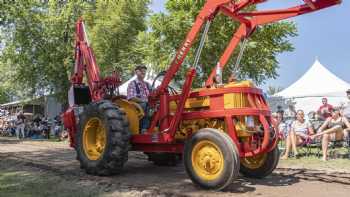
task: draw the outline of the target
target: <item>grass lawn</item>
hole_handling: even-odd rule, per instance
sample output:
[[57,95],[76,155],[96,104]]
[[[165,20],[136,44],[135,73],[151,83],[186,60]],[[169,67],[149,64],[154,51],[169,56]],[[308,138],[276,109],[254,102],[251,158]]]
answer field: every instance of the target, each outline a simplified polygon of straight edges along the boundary
[[320,158],[312,156],[308,157],[302,157],[298,159],[294,159],[294,158],[286,160],[280,160],[279,163],[278,167],[283,168],[303,168],[316,170],[329,171],[333,171],[346,172],[350,173],[350,159],[332,159],[328,161],[324,162]]
[[[328,155],[330,159],[327,161],[321,161],[322,156],[322,152],[320,148],[315,147],[311,148],[309,152],[306,148],[302,148],[298,147],[299,151],[303,156],[298,159],[292,158],[285,160],[280,160],[278,167],[283,168],[303,168],[316,170],[346,172],[350,173],[350,154],[348,148],[343,147],[339,148],[329,149],[328,151]],[[279,144],[281,153],[284,151],[284,144],[281,143]],[[306,151],[311,155],[305,156]]]
[[6,161],[6,165],[5,163],[0,164],[0,197],[38,197],[57,196],[68,197],[91,196],[97,196],[99,192],[98,187],[84,186],[84,182],[75,180],[70,180],[66,177],[62,177],[54,174],[42,171],[38,169],[29,169],[26,167],[19,164],[14,163]]

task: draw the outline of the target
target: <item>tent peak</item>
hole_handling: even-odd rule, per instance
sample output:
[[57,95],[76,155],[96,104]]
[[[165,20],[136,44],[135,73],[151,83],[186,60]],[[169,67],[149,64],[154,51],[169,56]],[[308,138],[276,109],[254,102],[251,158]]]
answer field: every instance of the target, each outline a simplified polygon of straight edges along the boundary
[[281,96],[285,98],[299,98],[303,97],[330,96],[336,96],[345,97],[345,91],[350,88],[350,84],[340,78],[333,73],[320,63],[317,57],[312,66],[304,73],[302,77],[301,77],[291,85],[280,92],[275,94],[275,96]]

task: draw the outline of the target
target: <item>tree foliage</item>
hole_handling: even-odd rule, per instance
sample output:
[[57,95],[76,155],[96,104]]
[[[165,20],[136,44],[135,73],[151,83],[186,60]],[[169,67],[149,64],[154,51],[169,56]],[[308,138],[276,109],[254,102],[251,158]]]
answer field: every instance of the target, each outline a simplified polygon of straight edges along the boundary
[[[143,63],[151,65],[154,71],[166,70],[168,66],[193,23],[195,18],[205,1],[201,0],[192,1],[184,0],[167,0],[165,13],[151,13],[148,7],[150,0],[120,0],[116,1],[94,0],[61,1],[53,0],[40,1],[34,0],[24,0],[22,1],[0,1],[0,79],[1,77],[0,91],[24,97],[53,92],[65,101],[69,83],[70,73],[73,67],[75,21],[81,16],[85,19],[89,37],[96,56],[97,62],[101,67],[102,73],[106,74],[115,69],[121,72],[123,79],[130,77],[133,68],[136,64]],[[294,50],[288,38],[296,35],[296,26],[291,22],[281,22],[268,25],[257,29],[256,33],[249,39],[249,43],[241,63],[240,72],[240,78],[250,78],[259,83],[269,78],[273,78],[277,76],[276,70],[279,66],[275,56],[281,53]],[[198,85],[203,81],[214,66],[231,38],[234,30],[238,24],[223,16],[218,16],[212,25],[200,62],[203,67],[203,75],[199,77]],[[197,39],[176,79],[183,79],[186,68],[193,63],[194,52],[198,45]],[[236,49],[228,65],[232,65],[238,52]],[[224,77],[229,74],[232,67],[224,72]],[[252,7],[248,9],[256,9]]]
[[91,40],[95,49],[98,62],[102,65],[102,71],[110,70],[107,68],[122,68],[122,65],[129,65],[135,62],[140,62],[137,56],[131,56],[130,52],[137,38],[137,33],[146,29],[144,22],[148,9],[149,0],[132,0],[106,1],[102,0],[92,1],[40,1],[28,0],[26,1],[17,1],[13,3],[2,1],[1,9],[2,17],[0,21],[2,33],[6,39],[2,45],[3,49],[1,56],[1,61],[6,64],[10,65],[16,72],[12,81],[14,85],[19,84],[22,91],[26,95],[38,95],[53,92],[65,100],[69,84],[70,73],[73,67],[75,23],[80,16],[86,17],[90,32]]
[[131,0],[126,0],[122,1],[98,1],[96,5],[96,10],[93,16],[88,18],[93,20],[88,22],[88,26],[92,27],[90,33],[92,41],[93,40],[92,44],[98,63],[104,72],[110,72],[113,70],[118,70],[122,74],[123,78],[130,76],[131,72],[124,72],[131,70],[136,64],[140,64],[142,61],[142,55],[137,52],[137,47],[136,43],[138,34],[141,32],[146,30],[146,24],[145,20],[147,15],[149,12],[148,5],[150,1],[146,0],[141,1],[137,0],[129,1]]

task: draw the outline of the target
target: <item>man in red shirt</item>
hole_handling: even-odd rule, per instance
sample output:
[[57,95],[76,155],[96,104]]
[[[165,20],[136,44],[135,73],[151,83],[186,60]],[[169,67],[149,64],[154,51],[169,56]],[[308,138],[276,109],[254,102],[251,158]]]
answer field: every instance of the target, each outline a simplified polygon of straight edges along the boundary
[[319,108],[317,112],[321,115],[322,119],[324,120],[331,116],[331,111],[333,110],[333,106],[329,104],[328,105],[328,101],[327,98],[322,98],[322,104]]

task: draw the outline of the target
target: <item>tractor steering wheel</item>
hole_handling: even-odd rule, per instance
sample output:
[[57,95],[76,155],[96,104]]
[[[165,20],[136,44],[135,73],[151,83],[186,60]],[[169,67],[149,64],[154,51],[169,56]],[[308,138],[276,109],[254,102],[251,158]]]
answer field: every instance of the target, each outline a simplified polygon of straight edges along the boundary
[[[161,71],[154,79],[152,83],[152,90],[155,89],[155,84],[158,79],[166,74],[166,71]],[[177,95],[178,93],[175,88],[169,85],[168,84],[168,89],[172,96],[173,95]]]

